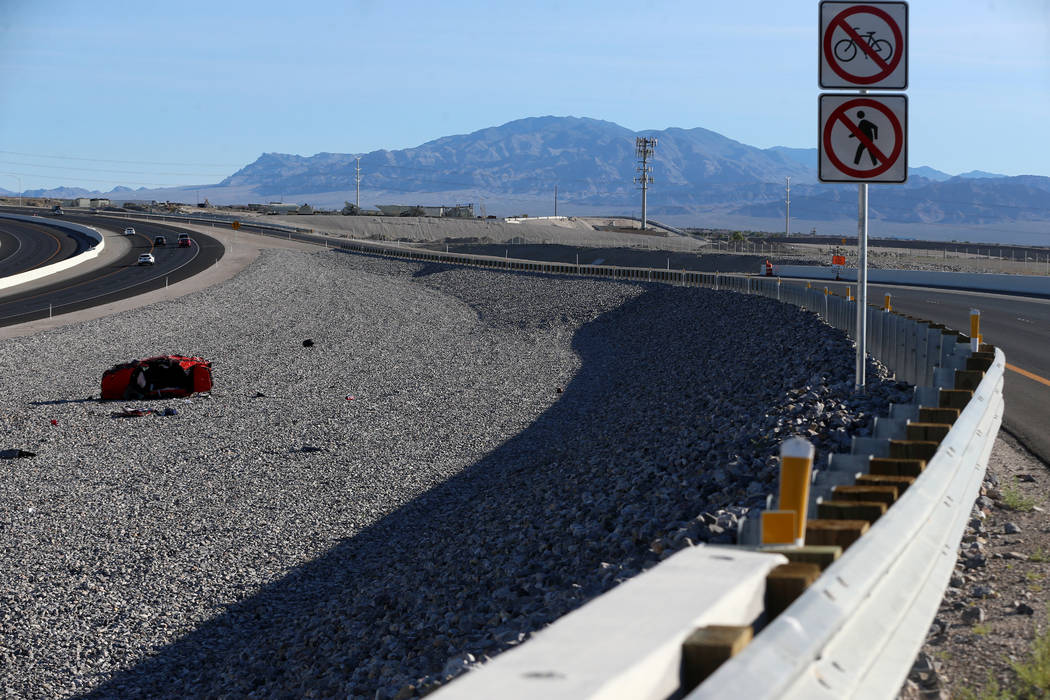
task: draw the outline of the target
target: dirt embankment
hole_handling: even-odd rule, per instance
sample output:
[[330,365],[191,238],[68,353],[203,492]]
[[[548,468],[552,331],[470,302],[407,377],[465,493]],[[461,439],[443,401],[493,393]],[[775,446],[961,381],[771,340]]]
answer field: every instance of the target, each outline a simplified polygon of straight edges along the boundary
[[260,216],[260,222],[300,227],[359,239],[473,243],[556,243],[566,245],[597,247],[603,246],[638,247],[667,250],[693,250],[705,247],[704,241],[656,229],[643,233],[629,220],[610,218],[584,218],[568,217],[537,219],[460,219],[452,218],[319,215],[303,216]]

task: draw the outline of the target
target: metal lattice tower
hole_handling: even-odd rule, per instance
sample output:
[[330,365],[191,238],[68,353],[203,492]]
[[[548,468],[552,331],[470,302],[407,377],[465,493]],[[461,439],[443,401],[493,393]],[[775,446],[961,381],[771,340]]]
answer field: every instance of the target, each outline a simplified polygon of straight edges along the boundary
[[641,165],[635,169],[640,174],[634,178],[635,184],[640,184],[642,192],[642,204],[641,227],[644,231],[647,227],[647,215],[646,210],[648,185],[653,184],[652,171],[652,166],[647,163],[653,156],[657,141],[656,137],[637,137],[636,142],[636,155]]

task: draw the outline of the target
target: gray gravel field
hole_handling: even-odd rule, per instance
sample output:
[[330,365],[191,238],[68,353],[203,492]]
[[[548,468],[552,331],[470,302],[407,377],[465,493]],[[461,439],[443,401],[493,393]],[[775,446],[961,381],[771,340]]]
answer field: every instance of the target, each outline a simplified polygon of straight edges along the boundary
[[[0,342],[0,449],[21,448],[36,457],[0,459],[0,695],[7,697],[409,697],[425,693],[686,545],[730,541],[737,518],[772,490],[779,441],[795,432],[812,438],[821,453],[844,447],[906,390],[870,363],[868,396],[852,396],[853,344],[813,316],[768,299],[707,290],[506,273],[390,261],[336,252],[269,252],[234,279],[213,289],[109,317]],[[215,363],[212,395],[133,404],[178,411],[173,417],[112,418],[123,403],[97,401],[100,375],[116,362],[165,353],[202,355]]]

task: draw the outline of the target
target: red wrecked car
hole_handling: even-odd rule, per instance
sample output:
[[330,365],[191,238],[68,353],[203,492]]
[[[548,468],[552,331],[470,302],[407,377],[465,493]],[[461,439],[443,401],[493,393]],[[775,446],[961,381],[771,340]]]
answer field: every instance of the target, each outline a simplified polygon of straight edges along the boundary
[[103,400],[132,400],[181,397],[197,392],[210,391],[212,387],[211,362],[202,358],[174,355],[166,355],[137,360],[115,366],[103,373],[101,384]]

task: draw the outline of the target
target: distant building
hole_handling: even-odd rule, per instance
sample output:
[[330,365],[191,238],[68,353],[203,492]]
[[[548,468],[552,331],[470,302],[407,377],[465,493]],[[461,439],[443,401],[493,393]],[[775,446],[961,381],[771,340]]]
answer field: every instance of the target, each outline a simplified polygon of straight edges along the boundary
[[376,205],[382,214],[388,216],[416,216],[439,217],[468,218],[474,218],[474,205],[470,203],[461,205],[449,206],[395,205]]
[[277,202],[270,202],[265,209],[265,214],[294,214],[298,213],[300,206],[296,204],[288,204]]
[[92,206],[90,198],[82,197],[78,198],[73,198],[71,206],[84,208],[88,208]]
[[111,200],[107,198],[91,198],[88,205],[95,208],[106,207],[111,205]]

